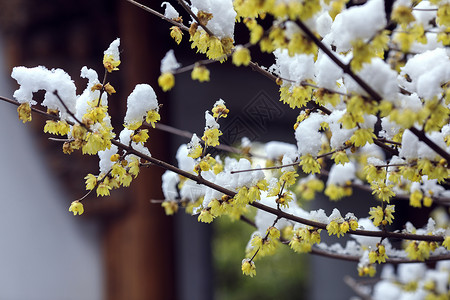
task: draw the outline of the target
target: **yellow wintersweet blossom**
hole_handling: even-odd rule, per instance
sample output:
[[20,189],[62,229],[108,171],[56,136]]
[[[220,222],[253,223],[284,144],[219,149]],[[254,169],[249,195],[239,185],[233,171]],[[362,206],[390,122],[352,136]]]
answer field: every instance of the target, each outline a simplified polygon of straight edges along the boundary
[[290,172],[284,172],[280,178],[280,180],[284,181],[285,183],[285,187],[288,187],[294,184],[295,184],[297,177],[299,176],[297,172],[293,171],[288,171]]
[[349,196],[351,196],[352,192],[352,188],[348,187],[339,186],[335,184],[328,184],[324,192],[326,196],[327,196],[331,199],[329,200],[335,201],[339,200],[344,197]]
[[394,185],[388,185],[384,182],[372,182],[371,184],[372,194],[377,196],[380,199],[384,201],[389,203],[390,198],[396,195],[392,190],[393,186]]
[[213,129],[209,129],[205,130],[203,137],[202,135],[202,140],[205,141],[206,145],[214,147],[218,145],[219,145],[219,137],[220,135],[221,137],[222,133],[219,129],[215,128],[211,128]]
[[173,74],[169,72],[167,72],[162,74],[161,74],[158,79],[158,83],[162,90],[166,92],[167,91],[171,89],[172,89],[175,84],[175,78]]
[[252,260],[248,259],[244,259],[242,262],[242,266],[241,267],[243,274],[248,276],[252,277],[256,275],[256,268],[255,264]]
[[299,164],[302,168],[303,172],[308,173],[306,174],[312,173],[312,174],[316,173],[320,173],[320,169],[321,167],[318,161],[314,158],[313,158],[311,154],[307,154],[300,157],[300,164]]
[[368,264],[370,265],[362,266],[358,266],[358,274],[360,277],[364,276],[368,276],[373,277],[376,273],[376,269],[374,265],[372,264]]
[[[337,237],[343,236],[344,234],[345,233],[341,231],[341,227],[340,226],[341,224],[336,221],[331,221],[326,227],[327,230],[329,235],[337,235]],[[345,229],[344,227],[343,229]],[[348,228],[347,229],[348,231]]]
[[365,145],[367,143],[372,144],[373,142],[373,138],[376,138],[372,128],[361,128],[356,130],[350,139],[351,142],[357,147],[361,147]]
[[412,8],[408,6],[403,5],[399,5],[395,8],[394,8],[391,14],[391,19],[399,24],[400,24],[405,28],[406,25],[416,20],[412,13]]
[[221,118],[226,118],[229,112],[229,109],[223,104],[218,104],[214,106],[212,110],[213,116],[213,117],[217,119],[218,118],[223,117]]
[[237,66],[243,65],[246,66],[250,63],[251,59],[250,53],[249,49],[239,45],[236,48],[232,55],[232,63]]
[[441,244],[448,250],[450,250],[450,236],[446,236],[443,243]]
[[166,215],[171,215],[175,214],[178,210],[178,203],[175,201],[167,200],[162,202],[161,206],[164,208]]
[[150,124],[151,124],[152,127],[155,128],[155,123],[161,119],[160,114],[155,110],[149,110],[147,113],[146,118],[146,122]]
[[430,252],[433,250],[429,242],[423,241],[417,242],[419,241],[409,241],[405,249],[405,253],[406,252],[409,259],[414,260],[424,261],[430,257]]
[[313,200],[315,197],[316,192],[322,192],[324,188],[324,182],[320,180],[315,178],[313,179],[306,181],[308,182],[303,182],[298,184],[295,189],[295,192],[300,194],[300,197],[305,200]]
[[80,214],[79,215],[83,214],[84,210],[83,204],[77,200],[72,202],[69,208],[69,212],[73,212],[74,215]]
[[30,103],[22,103],[22,104],[18,106],[17,110],[19,117],[20,121],[21,119],[23,123],[30,122],[31,122],[32,119],[31,108],[29,104]]
[[410,196],[410,203],[409,201],[410,206],[414,207],[418,207],[420,208],[422,206],[421,201],[423,197],[423,195],[421,191],[419,190],[415,190]]
[[343,165],[348,162],[349,162],[349,159],[347,155],[345,150],[340,150],[342,151],[337,151],[333,153],[331,159],[333,159],[334,160],[336,165],[338,164],[342,164]]
[[376,56],[376,54],[372,46],[368,44],[361,39],[359,39],[352,41],[352,47],[353,57],[350,63],[352,70],[356,71],[360,71],[362,68],[364,63],[370,63],[372,59],[372,58]]
[[130,159],[132,160],[131,161],[128,166],[129,166],[128,172],[136,178],[139,173],[140,169],[140,163],[138,158],[134,157]]
[[210,209],[203,209],[200,213],[198,217],[198,220],[199,222],[210,223],[212,222],[215,216],[211,213]]
[[97,184],[97,177],[92,174],[88,174],[84,179],[86,179],[85,184],[86,182],[86,188],[87,190],[91,190],[94,189]]
[[180,28],[181,27],[176,26],[172,26],[171,28],[170,26],[171,33],[170,31],[170,36],[174,39],[177,44],[181,44],[180,43],[182,39],[183,33]]
[[196,65],[192,71],[191,74],[191,78],[194,80],[198,80],[199,82],[203,82],[210,81],[210,72],[205,66],[201,65]]
[[121,61],[119,60],[114,60],[114,58],[112,55],[108,54],[105,54],[103,60],[103,64],[106,70],[110,73],[113,71],[118,70],[119,70],[118,67],[120,65]]
[[395,206],[393,205],[387,205],[383,212],[383,210],[381,206],[373,207],[370,208],[369,215],[370,215],[369,219],[373,219],[373,223],[375,226],[391,224],[392,223],[394,218],[393,214],[395,211]]
[[132,138],[133,142],[137,143],[141,143],[144,144],[147,140],[149,138],[148,131],[147,129],[142,129],[136,134],[132,135]]
[[88,154],[93,155],[98,153],[98,151],[105,150],[107,147],[107,143],[104,139],[101,133],[95,132],[88,132],[86,138],[86,143],[83,145],[82,150],[83,154]]
[[190,148],[188,148],[188,157],[195,159],[201,156],[203,151],[202,145],[198,144],[194,146],[193,146]]
[[66,135],[69,133],[70,129],[70,127],[68,123],[64,121],[58,121],[48,120],[47,119],[46,124],[44,127],[44,132],[53,134],[58,135]]
[[440,5],[437,12],[437,16],[436,21],[438,25],[448,27],[450,26],[450,5],[449,3],[445,3],[447,4]]
[[110,194],[110,190],[113,188],[109,185],[110,181],[108,177],[107,177],[100,183],[99,183],[96,190],[97,196],[109,196]]
[[376,262],[380,264],[386,262],[386,258],[388,258],[387,254],[386,256],[385,246],[381,244],[378,243],[377,246],[377,250],[369,252],[369,262],[372,264]]

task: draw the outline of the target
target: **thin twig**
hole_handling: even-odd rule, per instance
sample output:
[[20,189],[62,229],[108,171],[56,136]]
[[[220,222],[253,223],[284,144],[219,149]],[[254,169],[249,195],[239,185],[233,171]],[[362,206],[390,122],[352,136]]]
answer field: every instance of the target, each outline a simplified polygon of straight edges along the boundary
[[372,300],[372,297],[368,294],[367,294],[363,291],[362,290],[360,284],[353,279],[353,278],[349,276],[345,276],[343,280],[361,299],[366,300]]
[[133,0],[125,0],[144,10],[151,13],[156,16],[172,24],[181,28],[182,30],[189,31],[189,28],[183,24],[172,19],[166,17],[162,14],[140,3]]
[[188,5],[183,1],[185,0],[178,0],[178,2],[183,8],[205,31],[210,37],[213,37],[214,35],[209,28],[198,19],[197,15],[195,15]]

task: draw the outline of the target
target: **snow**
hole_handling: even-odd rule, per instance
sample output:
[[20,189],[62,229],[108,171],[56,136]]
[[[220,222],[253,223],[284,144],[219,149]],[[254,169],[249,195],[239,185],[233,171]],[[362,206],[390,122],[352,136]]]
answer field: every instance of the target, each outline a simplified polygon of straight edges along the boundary
[[75,112],[76,100],[76,88],[74,83],[70,76],[62,69],[56,69],[48,70],[46,67],[40,66],[32,68],[21,67],[14,67],[12,72],[11,77],[15,79],[20,86],[20,88],[14,92],[14,98],[20,103],[30,103],[30,105],[34,105],[38,103],[33,99],[33,93],[42,90],[46,91],[42,105],[50,109],[56,109],[60,111],[62,120],[70,120],[70,115],[66,110],[61,102],[53,93],[57,91],[61,99],[67,107],[70,112]]
[[356,177],[356,169],[354,163],[350,162],[349,162],[344,165],[340,164],[337,165],[335,164],[331,167],[328,178],[327,182],[327,186],[328,185],[334,184],[340,186],[345,186],[347,182],[347,181],[351,181],[355,179]]
[[297,148],[295,145],[283,142],[277,141],[273,141],[266,143],[264,146],[264,152],[268,159],[272,160],[276,160],[281,158],[284,156],[289,156],[292,158],[291,159],[296,157],[297,155]]
[[120,61],[120,53],[119,49],[120,43],[120,38],[118,38],[112,42],[108,48],[104,51],[104,55],[111,55],[115,61]]
[[315,69],[314,64],[314,55],[298,54],[290,57],[287,49],[278,49],[274,51],[275,59],[275,64],[271,66],[270,70],[273,70],[273,72],[283,79],[295,82],[297,84],[307,79],[314,79],[314,73]]
[[205,119],[206,121],[205,126],[205,130],[210,129],[218,129],[220,126],[216,121],[214,117],[211,115],[209,111],[206,111],[205,114]]
[[168,2],[162,2],[161,5],[161,7],[164,7],[165,5],[165,9],[164,16],[170,19],[175,19],[179,17],[179,14],[173,6]]
[[[423,53],[415,55],[413,58],[409,59],[403,68],[401,68],[400,79],[407,90],[411,92],[416,92],[419,97],[429,100],[443,92],[440,85],[450,80],[450,60],[445,49],[439,47],[438,49],[427,51]],[[408,75],[412,82],[408,82],[403,76]]]
[[175,200],[179,197],[178,196],[177,186],[180,180],[179,175],[171,171],[167,170],[162,176],[162,189],[164,196],[165,200]]
[[[396,98],[399,91],[397,80],[397,72],[391,69],[389,65],[380,58],[377,57],[372,59],[370,64],[367,63],[363,64],[363,68],[357,75],[365,82],[374,90],[384,99],[391,101]],[[367,95],[367,94],[350,76],[346,75],[344,81],[347,88],[348,92],[355,92],[360,94]]]
[[195,14],[199,11],[203,11],[208,13],[212,13],[213,17],[208,23],[207,26],[212,32],[216,36],[220,39],[227,37],[230,37],[234,39],[234,35],[235,19],[237,14],[234,9],[232,0],[191,0],[192,5],[191,8]]
[[301,122],[295,131],[295,137],[297,141],[297,145],[300,156],[307,154],[311,154],[312,156],[316,156],[321,149],[321,144],[320,142],[323,134],[319,131],[321,127],[321,123],[325,121],[326,119],[324,115],[317,113],[311,113],[308,118]]
[[356,128],[352,129],[344,129],[341,122],[338,121],[342,118],[346,111],[344,110],[335,110],[328,116],[327,120],[330,130],[332,134],[330,141],[330,145],[332,149],[338,149],[344,146],[345,142],[350,139],[354,132],[355,132]]
[[384,0],[371,0],[363,5],[350,7],[337,15],[331,27],[331,40],[333,40],[338,52],[345,52],[351,49],[351,41],[358,39],[366,40],[374,36],[377,32],[385,27],[387,22],[384,7]]
[[111,169],[115,162],[111,161],[111,156],[117,153],[118,153],[118,147],[114,145],[111,145],[110,149],[103,150],[98,152],[99,160],[99,167],[100,173],[107,174]]
[[[343,73],[342,69],[338,67],[338,65],[329,58],[329,56],[325,54],[321,49],[318,54],[318,58],[315,63],[315,71],[316,81],[319,86],[327,89],[334,90],[338,90],[337,81],[342,77]],[[337,56],[342,62],[344,59],[341,55],[337,54]]]
[[134,123],[142,122],[144,118],[149,110],[158,110],[158,104],[157,97],[153,89],[150,85],[146,84],[137,84],[134,89],[127,99],[127,111],[124,120],[125,124],[130,125]]
[[160,69],[161,73],[172,73],[182,65],[176,60],[173,49],[170,49],[165,55],[161,61],[161,64]]

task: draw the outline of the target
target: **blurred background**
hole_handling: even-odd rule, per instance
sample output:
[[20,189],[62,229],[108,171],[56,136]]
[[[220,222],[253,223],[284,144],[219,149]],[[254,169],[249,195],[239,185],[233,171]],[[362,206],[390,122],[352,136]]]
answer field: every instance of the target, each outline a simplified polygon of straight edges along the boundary
[[[70,203],[85,194],[83,177],[89,173],[98,174],[98,159],[77,154],[64,155],[58,142],[52,141],[41,131],[46,120],[33,115],[33,122],[23,125],[11,105],[0,102],[0,123],[1,155],[3,162],[0,184],[2,189],[0,219],[0,299],[17,300],[44,299],[127,300],[148,299],[348,299],[352,293],[342,280],[344,275],[356,276],[356,264],[317,257],[295,254],[286,247],[277,255],[257,262],[257,275],[254,279],[243,276],[240,269],[246,245],[254,229],[247,224],[220,219],[209,225],[198,223],[196,218],[180,213],[174,217],[166,217],[159,204],[151,203],[151,199],[161,200],[161,169],[154,167],[142,170],[129,189],[116,190],[107,198],[89,198],[85,200],[85,214],[75,217],[67,211]],[[297,113],[280,104],[276,84],[247,68],[234,68],[229,62],[210,65],[211,83],[192,82],[189,73],[177,75],[175,89],[164,94],[157,84],[160,61],[170,48],[175,48],[176,59],[184,65],[192,64],[203,56],[193,55],[186,34],[178,48],[169,35],[169,24],[123,0],[0,0],[0,95],[11,98],[18,84],[10,78],[12,67],[22,65],[29,67],[43,65],[49,68],[61,68],[71,75],[81,93],[87,82],[78,76],[83,65],[95,69],[101,78],[103,52],[115,38],[121,37],[121,71],[110,74],[109,80],[118,92],[108,100],[115,128],[120,128],[126,108],[126,99],[136,84],[147,83],[153,86],[162,106],[162,123],[201,134],[204,126],[204,113],[221,97],[230,109],[229,117],[221,123],[224,133],[222,142],[232,145],[243,137],[264,142],[275,140],[296,144],[292,127]],[[176,164],[174,157],[179,145],[190,140],[151,129],[149,149],[154,157]],[[321,198],[308,205],[308,209],[324,208],[329,215],[333,207]],[[235,39],[242,44],[248,40],[246,29],[237,26]],[[272,65],[272,57],[251,52],[252,56],[266,66]],[[341,212],[354,211],[351,199],[340,202]],[[140,1],[162,13],[161,1]]]

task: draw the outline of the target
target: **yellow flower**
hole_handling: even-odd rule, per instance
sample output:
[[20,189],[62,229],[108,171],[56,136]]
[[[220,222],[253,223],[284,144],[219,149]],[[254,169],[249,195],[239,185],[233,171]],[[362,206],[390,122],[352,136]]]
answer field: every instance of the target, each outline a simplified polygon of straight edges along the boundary
[[192,80],[197,80],[200,82],[210,81],[210,73],[208,69],[204,66],[200,65],[196,65],[193,70],[192,69],[191,76]]
[[327,196],[331,199],[329,200],[335,201],[339,200],[344,197],[347,196],[346,191],[344,187],[333,184],[328,184],[324,192],[326,196]]
[[200,214],[199,213],[198,220],[199,222],[210,223],[213,221],[214,217],[214,216],[210,211],[210,209],[203,209]]
[[450,236],[446,236],[442,245],[448,250],[450,250]]
[[97,177],[92,174],[88,174],[84,179],[86,179],[85,184],[86,182],[86,188],[87,190],[91,190],[94,189],[97,184]]
[[31,108],[29,104],[30,103],[23,103],[17,108],[18,116],[19,114],[19,119],[22,120],[23,123],[30,122],[32,119]]
[[280,176],[280,180],[285,182],[285,186],[288,187],[294,184],[295,184],[296,180],[299,175],[294,171],[291,171],[283,173],[281,177]]
[[161,74],[158,79],[158,83],[162,90],[166,92],[167,91],[171,89],[172,89],[175,84],[175,78],[173,74],[168,72]]
[[327,230],[329,235],[337,235],[337,237],[343,236],[344,234],[344,232],[341,232],[340,224],[335,221],[331,221],[326,227]]
[[386,258],[388,258],[387,254],[386,256],[385,246],[381,244],[377,244],[377,250],[375,251],[370,251],[369,254],[369,260],[371,264],[376,263],[374,262],[382,263],[386,262]]
[[412,8],[409,7],[404,5],[399,5],[393,10],[391,15],[391,19],[399,24],[404,25],[406,25],[416,20],[412,13]]
[[337,151],[334,153],[333,154],[331,158],[334,159],[336,165],[337,164],[343,164],[343,165],[348,162],[349,162],[349,159],[347,155],[345,150],[340,150],[342,151]]
[[241,267],[243,274],[248,276],[253,277],[255,274],[256,276],[256,268],[255,264],[252,260],[246,259],[245,258],[242,262],[242,267]]
[[376,137],[374,133],[373,134],[373,129],[369,128],[365,129],[361,128],[356,130],[350,139],[350,140],[356,147],[360,147],[365,145],[367,143],[372,144],[373,142],[373,138],[375,138]]
[[160,120],[160,116],[158,112],[155,110],[150,110],[147,112],[146,121],[147,123],[151,124],[152,127],[155,128],[155,123]]
[[83,214],[84,210],[83,204],[77,200],[72,202],[69,208],[69,212],[73,212],[74,215],[80,214],[79,215]]
[[147,128],[142,130],[140,130],[139,133],[133,135],[132,138],[133,142],[138,143],[142,143],[142,144],[146,142],[149,137]]
[[417,190],[415,190],[410,196],[410,206],[415,207],[421,207],[421,202],[423,195],[421,191]]
[[175,41],[179,45],[182,39],[183,34],[181,30],[178,26],[173,26],[169,29],[171,30],[170,35]]
[[242,46],[237,46],[232,56],[232,63],[237,66],[243,65],[246,66],[250,63],[251,58],[249,49],[246,48]]
[[449,3],[445,3],[447,4],[440,5],[438,10],[437,12],[437,16],[436,21],[438,25],[448,27],[450,26],[450,5]]
[[136,178],[139,173],[140,169],[139,170],[140,164],[139,160],[135,157],[134,157],[130,160],[133,160],[129,163],[129,167],[128,172]]
[[209,129],[205,130],[202,140],[205,141],[206,145],[215,147],[215,146],[219,145],[219,136],[223,135],[222,134],[222,133],[219,129],[215,128],[211,129]]
[[161,205],[165,210],[166,215],[172,215],[178,211],[178,203],[175,201],[169,201],[165,200],[167,201],[163,201]]
[[380,199],[389,203],[390,198],[396,195],[392,190],[393,186],[394,185],[386,185],[386,183],[382,182],[375,182],[371,183],[372,193],[372,194],[378,196]]
[[206,53],[207,57],[210,59],[219,60],[219,58],[222,62],[226,57],[225,55],[224,57],[224,49],[222,43],[217,37],[214,36],[209,38],[207,45],[208,45],[208,49]]
[[313,158],[311,154],[308,154],[301,156],[300,159],[301,160],[299,165],[302,167],[303,172],[308,173],[312,173],[312,174],[316,173],[320,173],[320,169],[321,167],[319,163],[316,159]]
[[203,149],[201,145],[199,144],[196,145],[188,149],[188,157],[195,159],[201,156]]
[[108,82],[104,87],[105,91],[110,95],[114,93],[116,93],[116,91],[112,85]]
[[110,190],[113,188],[108,184],[109,182],[108,180],[108,183],[106,178],[104,181],[99,184],[98,185],[96,190],[97,194],[97,196],[109,196],[110,194]]
[[44,132],[48,132],[52,134],[66,135],[70,130],[70,126],[64,121],[56,121],[48,120],[47,119],[46,124],[44,127]]
[[214,119],[215,118],[218,118],[223,117],[221,118],[226,118],[228,113],[229,113],[229,109],[223,104],[217,104],[219,105],[215,105],[212,110]]
[[106,70],[110,73],[113,71],[118,70],[119,70],[118,67],[120,65],[121,61],[119,60],[114,60],[113,56],[108,54],[105,54],[103,60],[103,64]]

